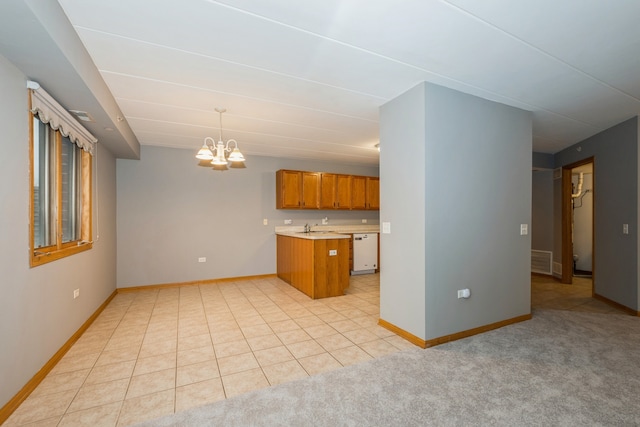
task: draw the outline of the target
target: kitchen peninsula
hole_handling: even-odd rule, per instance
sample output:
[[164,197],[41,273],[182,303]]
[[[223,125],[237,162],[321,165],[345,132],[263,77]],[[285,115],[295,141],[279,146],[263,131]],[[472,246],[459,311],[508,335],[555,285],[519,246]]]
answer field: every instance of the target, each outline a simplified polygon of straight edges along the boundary
[[344,291],[349,285],[350,255],[351,234],[362,230],[371,231],[378,231],[380,227],[376,226],[337,226],[332,229],[328,227],[315,227],[309,232],[303,232],[302,227],[276,227],[277,253],[277,273],[278,277],[310,297],[314,299],[345,295]]

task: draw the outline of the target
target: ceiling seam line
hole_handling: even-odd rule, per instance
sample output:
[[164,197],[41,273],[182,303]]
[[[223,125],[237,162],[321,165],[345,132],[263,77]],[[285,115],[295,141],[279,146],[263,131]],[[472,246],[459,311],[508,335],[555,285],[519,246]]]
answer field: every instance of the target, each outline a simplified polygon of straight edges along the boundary
[[[440,78],[502,98],[520,104],[527,105],[531,111],[541,111],[599,130],[603,128],[538,106],[525,101],[518,100],[505,95],[478,87],[448,76],[443,75],[381,54],[324,36],[250,12],[211,0],[206,0],[211,3],[249,15],[317,37],[397,63],[413,68]],[[388,99],[358,91],[354,91],[336,86],[329,85],[312,80],[300,78],[286,74],[257,67],[247,65],[177,48],[171,47],[126,36],[80,26],[75,26],[89,31],[108,35],[158,47],[216,60],[244,67],[279,75],[301,81],[308,82],[349,92],[380,99],[386,102]],[[460,8],[460,11],[489,26],[525,44],[558,61],[562,62],[551,55],[527,43],[505,31]],[[444,0],[438,0],[452,7],[457,7]],[[167,82],[159,79],[148,79],[154,81]],[[130,75],[123,73],[110,72],[119,75]],[[262,98],[245,97],[245,98],[263,100]],[[214,92],[230,94],[226,92],[215,91]],[[323,110],[311,109],[315,111],[325,111]],[[103,72],[109,72],[105,70],[99,70]],[[294,105],[292,104],[279,104],[284,105]],[[187,85],[180,86],[193,87]],[[627,96],[624,92],[619,92]],[[343,117],[352,117],[347,115]]]
[[[378,123],[378,121],[360,117],[345,114],[341,114],[325,110],[299,105],[279,102],[263,98],[259,98],[216,90],[197,86],[189,85],[152,78],[132,75],[108,70],[99,70],[103,73],[127,77],[135,79],[145,80],[154,82],[204,91],[214,93],[237,96],[243,98],[261,101],[278,105],[282,105],[298,109],[308,110],[353,119],[374,123]],[[531,110],[534,114],[537,111],[544,112],[588,127],[597,130],[604,130],[604,128],[552,111],[534,105],[528,104],[535,109]],[[471,87],[482,90],[483,89],[468,85],[464,85]]]
[[640,103],[640,99],[612,85],[607,83],[567,62],[546,51],[503,29],[487,21],[476,15],[457,5],[450,3],[449,0],[437,0],[459,11],[488,26],[529,47],[580,74],[595,82],[604,86],[618,93],[639,103]]
[[[348,47],[403,65],[407,66],[457,84],[493,95],[518,104],[522,104],[527,105],[530,111],[543,111],[556,116],[599,130],[603,130],[603,128],[574,118],[568,117],[560,113],[554,112],[531,103],[523,101],[467,83],[457,79],[432,71],[362,48],[306,30],[286,24],[240,9],[208,0],[208,1],[230,9],[234,10],[293,29]],[[90,31],[108,35],[158,47],[181,52],[197,56],[216,60],[244,67],[279,75],[301,81],[314,83],[323,86],[380,99],[386,102],[391,99],[384,98],[358,91],[353,91],[336,86],[329,85],[308,79],[303,79],[293,76],[239,63],[167,46],[134,38],[76,25],[76,28],[81,28]],[[488,25],[492,25],[471,14],[469,15]],[[148,79],[154,81],[165,82],[167,81],[156,79]],[[111,73],[130,76],[124,73],[111,72]],[[263,100],[262,98],[244,97],[251,99]],[[100,72],[110,72],[101,68]],[[181,86],[198,88],[197,87],[186,85]],[[216,92],[230,94],[227,92],[213,91]],[[285,104],[279,103],[282,105],[294,105],[292,104]]]
[[[298,31],[354,49],[393,62],[412,68],[467,87],[476,89],[513,102],[526,105],[530,108],[530,111],[543,111],[584,125],[599,130],[603,130],[603,128],[583,121],[578,119],[568,117],[564,115],[538,106],[525,101],[521,101],[508,96],[503,95],[462,81],[397,59],[335,39],[298,27],[288,24],[242,9],[213,0],[206,0],[210,3],[214,3],[222,7],[233,10],[282,26]],[[490,25],[492,25],[474,15],[464,11],[464,9],[459,9],[466,13],[484,23]],[[444,2],[449,5],[453,6],[445,0],[439,0]]]
[[[317,130],[321,130],[336,133],[341,133],[327,128],[303,125],[287,122],[257,118],[255,117],[238,114],[228,113],[227,111],[227,115],[242,118],[255,120],[261,122],[285,125],[307,129]],[[199,108],[193,108],[173,105],[156,102],[152,102],[122,97],[115,97],[115,99],[129,102],[140,103],[150,105],[166,107],[168,108],[182,110],[205,113],[212,113],[212,111]],[[134,118],[134,116],[126,116],[129,117]]]
[[247,68],[271,74],[321,86],[332,88],[343,91],[386,101],[388,100],[386,97],[346,88],[339,86],[332,85],[315,80],[307,79],[288,74],[251,65],[241,63],[184,49],[160,44],[117,34],[89,28],[81,26],[77,26],[77,28],[96,33],[102,34],[156,47],[208,59],[234,65],[243,68]]
[[[246,131],[235,129],[229,129],[236,132],[236,133],[252,135],[274,137],[282,139],[287,139],[297,141],[301,141],[313,143],[319,143],[331,145],[344,146],[346,145],[334,142],[319,140],[308,139],[270,133]],[[164,123],[194,128],[203,128],[208,129],[212,127],[210,126],[196,125],[160,120],[135,117],[131,117],[128,119],[149,122]],[[143,133],[154,134],[154,132],[148,131],[142,131]],[[165,132],[158,135],[167,135]],[[177,137],[181,135],[173,135]]]
[[[169,148],[182,149],[191,150],[191,148],[187,148],[183,146],[179,146],[170,144],[141,144],[147,146],[153,146]],[[308,149],[296,147],[287,147],[288,149],[295,150],[307,153],[312,153],[327,154],[327,152]],[[340,155],[346,156],[358,159],[370,159],[372,156],[367,156],[356,154],[345,154]],[[350,146],[361,150],[365,150],[377,153],[377,149],[373,148],[365,147],[358,147]],[[254,155],[272,157],[280,157],[276,155],[272,156],[262,153],[254,154],[257,152],[247,151],[249,153]],[[247,143],[243,143],[243,145],[257,145],[255,144]]]
[[209,92],[227,95],[231,95],[241,97],[247,99],[257,100],[274,104],[287,106],[295,108],[313,111],[320,112],[332,115],[365,121],[373,123],[377,123],[379,121],[346,114],[342,114],[320,109],[288,103],[279,102],[264,98],[252,97],[250,96],[227,92],[196,86],[184,84],[146,77],[131,75],[129,74],[106,70],[100,70],[101,73],[116,75],[120,76],[166,84]]

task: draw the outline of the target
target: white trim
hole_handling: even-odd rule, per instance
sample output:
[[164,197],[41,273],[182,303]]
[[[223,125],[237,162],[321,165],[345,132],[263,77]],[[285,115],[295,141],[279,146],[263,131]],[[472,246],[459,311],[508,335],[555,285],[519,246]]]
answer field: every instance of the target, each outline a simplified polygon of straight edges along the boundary
[[553,253],[550,251],[535,250],[531,249],[531,272],[539,273],[543,274],[552,275],[553,273]]
[[44,123],[49,125],[52,129],[60,131],[63,136],[67,137],[74,143],[84,150],[92,154],[94,150],[94,145],[98,140],[90,133],[66,110],[40,86],[37,82],[31,81],[27,81],[27,87],[29,90],[31,101],[31,112],[38,115],[39,119]]

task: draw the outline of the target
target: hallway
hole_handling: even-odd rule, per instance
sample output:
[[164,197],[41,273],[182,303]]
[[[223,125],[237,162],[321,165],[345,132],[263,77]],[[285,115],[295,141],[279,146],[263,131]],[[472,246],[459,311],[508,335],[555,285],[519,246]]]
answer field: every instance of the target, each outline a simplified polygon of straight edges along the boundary
[[624,313],[614,307],[592,297],[592,278],[574,277],[572,285],[564,284],[549,277],[532,274],[531,279],[531,304],[533,310],[540,309],[547,309],[599,313],[612,313],[619,314]]

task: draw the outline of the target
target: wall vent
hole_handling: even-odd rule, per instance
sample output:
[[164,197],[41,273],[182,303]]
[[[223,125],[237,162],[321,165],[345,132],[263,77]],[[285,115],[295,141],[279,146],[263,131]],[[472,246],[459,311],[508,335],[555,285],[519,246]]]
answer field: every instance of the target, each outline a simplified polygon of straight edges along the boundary
[[70,110],[68,111],[75,115],[78,119],[87,122],[94,122],[94,120],[92,116],[88,113],[84,111],[76,110]]
[[556,276],[562,276],[562,264],[558,262],[553,262],[553,274]]
[[563,178],[562,177],[562,168],[555,168],[553,172],[553,178],[554,180]]
[[552,275],[552,260],[553,259],[552,252],[548,251],[532,250],[531,253],[531,272]]

